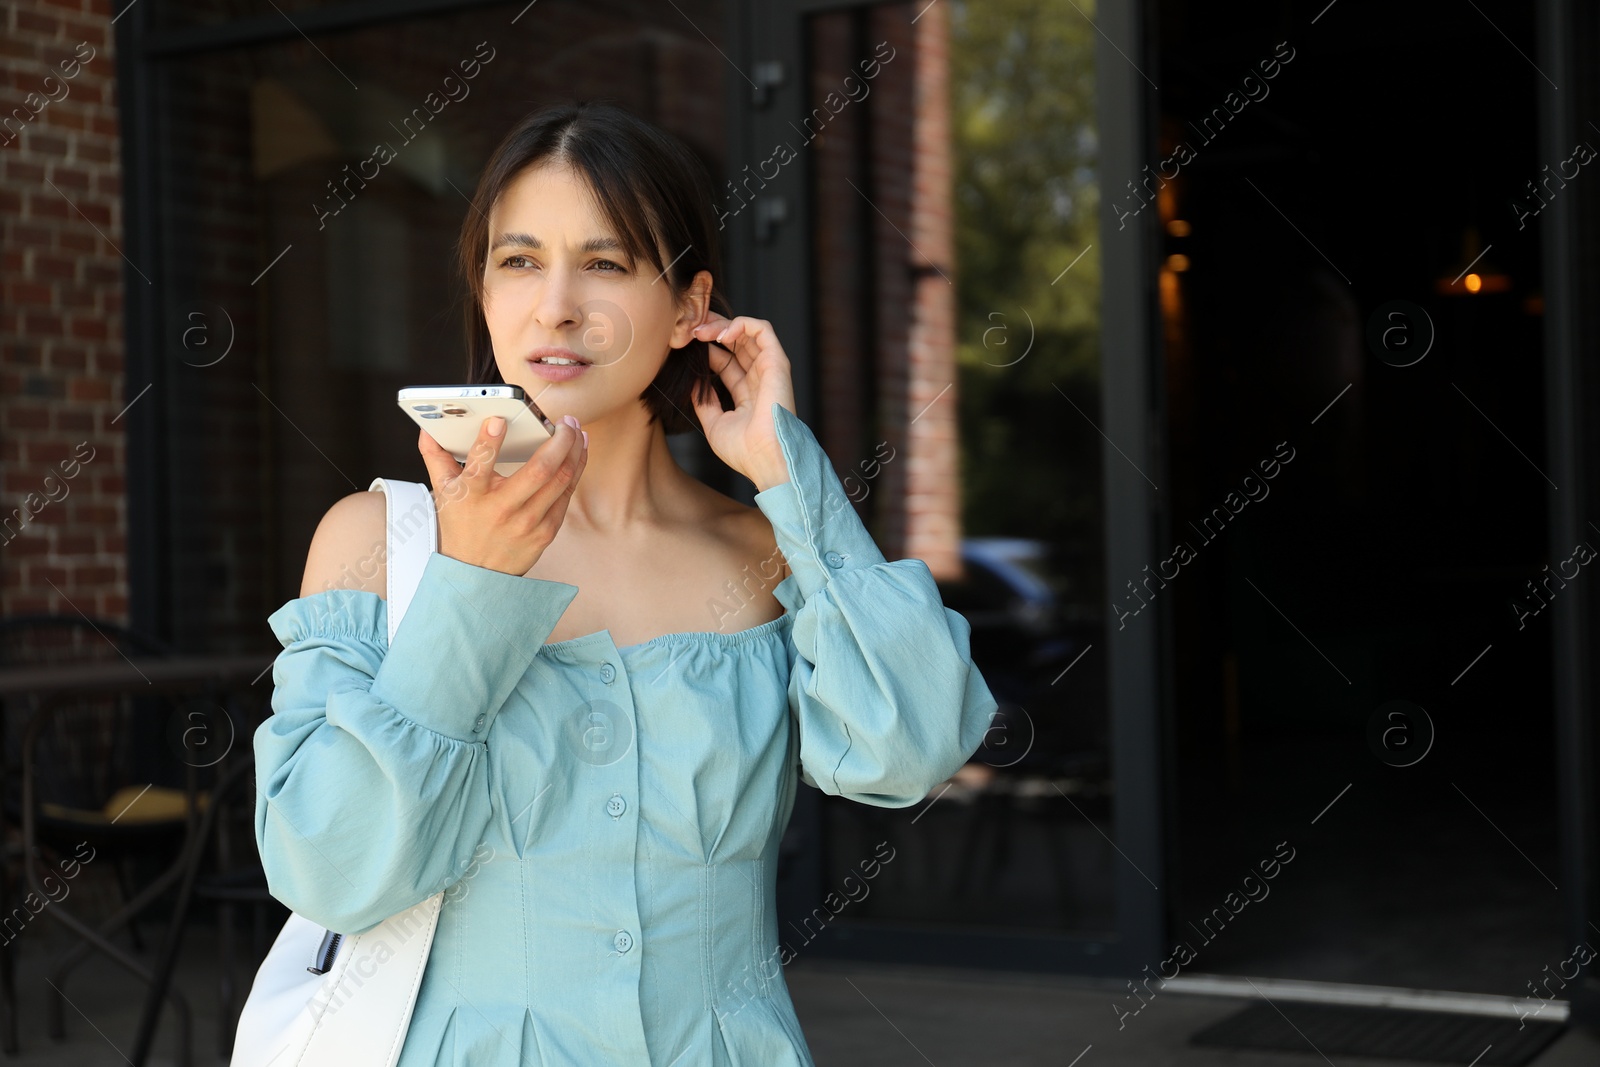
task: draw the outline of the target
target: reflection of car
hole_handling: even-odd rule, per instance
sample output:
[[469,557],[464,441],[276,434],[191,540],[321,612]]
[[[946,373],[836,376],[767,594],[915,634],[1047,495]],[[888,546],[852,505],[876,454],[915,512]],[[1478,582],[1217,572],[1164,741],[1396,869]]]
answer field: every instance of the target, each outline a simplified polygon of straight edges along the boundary
[[1068,582],[1051,563],[1046,542],[1024,538],[980,537],[963,540],[964,579],[937,583],[945,605],[963,615],[971,625],[972,657],[1000,706],[988,737],[974,759],[1001,769],[1104,777],[1107,733],[1102,656],[1086,650],[1100,639],[1100,623],[1067,601]]

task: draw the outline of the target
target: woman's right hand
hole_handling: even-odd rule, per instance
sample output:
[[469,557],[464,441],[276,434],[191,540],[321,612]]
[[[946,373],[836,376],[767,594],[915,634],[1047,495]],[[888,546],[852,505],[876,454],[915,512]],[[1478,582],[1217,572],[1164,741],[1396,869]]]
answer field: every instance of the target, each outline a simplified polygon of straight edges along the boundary
[[[463,562],[521,577],[532,568],[555,537],[587,459],[587,440],[570,414],[556,423],[556,434],[537,449],[531,459],[508,477],[493,469],[503,440],[504,418],[495,415],[485,420],[463,467],[424,430],[419,430],[418,446],[430,474],[439,522],[439,552]],[[500,435],[490,434],[490,423],[500,423]]]

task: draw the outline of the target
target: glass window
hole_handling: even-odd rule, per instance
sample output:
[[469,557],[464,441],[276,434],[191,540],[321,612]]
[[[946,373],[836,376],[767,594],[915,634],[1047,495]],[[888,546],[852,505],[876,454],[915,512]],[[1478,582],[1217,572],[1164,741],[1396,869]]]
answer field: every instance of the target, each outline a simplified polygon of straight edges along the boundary
[[1102,644],[1104,594],[1099,396],[1099,286],[1093,28],[1077,10],[1041,0],[972,0],[931,5],[921,0],[832,10],[809,17],[806,140],[812,184],[814,316],[824,440],[841,471],[886,443],[897,452],[857,500],[886,556],[923,558],[940,581],[947,604],[971,622],[973,655],[1001,706],[982,750],[953,778],[910,809],[876,809],[831,797],[824,801],[827,870],[848,871],[887,838],[897,851],[864,899],[850,906],[850,922],[918,922],[949,929],[987,927],[1105,935],[1114,929],[1109,758]]
[[[164,330],[179,361],[170,373],[168,448],[173,465],[168,566],[180,643],[203,648],[227,638],[258,645],[262,617],[298,591],[307,546],[319,519],[334,501],[381,476],[428,482],[413,427],[393,402],[399,387],[466,381],[459,282],[453,271],[454,242],[483,162],[513,121],[542,103],[581,96],[612,100],[675,131],[700,153],[714,177],[724,172],[726,62],[718,50],[727,18],[717,0],[680,0],[677,8],[638,1],[597,4],[546,0],[535,7],[516,2],[302,37],[298,31],[267,44],[185,53],[160,65],[160,197],[156,229],[163,243]],[[696,434],[669,437],[685,466],[714,483],[724,472]],[[528,61],[530,34],[539,39],[538,62]],[[301,6],[284,3],[285,18],[296,19]]]

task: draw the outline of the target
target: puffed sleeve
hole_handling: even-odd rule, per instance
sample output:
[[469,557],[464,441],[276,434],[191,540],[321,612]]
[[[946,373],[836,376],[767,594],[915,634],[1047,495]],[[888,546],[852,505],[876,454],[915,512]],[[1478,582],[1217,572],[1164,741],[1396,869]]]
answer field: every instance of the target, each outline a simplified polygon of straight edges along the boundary
[[771,523],[791,572],[773,591],[783,605],[794,612],[788,697],[798,730],[801,779],[827,793],[882,807],[910,807],[961,767],[981,745],[998,705],[970,656],[970,625],[962,615],[944,606],[929,567],[918,558],[887,562],[849,502],[827,456],[804,421],[775,401],[772,412],[791,481],[759,491],[753,500]]
[[290,600],[267,618],[283,649],[273,665],[272,715],[254,733],[258,797],[254,820],[256,840],[271,894],[294,911],[333,931],[356,934],[452,885],[467,869],[492,815],[486,738],[501,707],[575,595],[576,585],[511,575],[432,553],[390,647],[385,601],[373,592],[335,589]]

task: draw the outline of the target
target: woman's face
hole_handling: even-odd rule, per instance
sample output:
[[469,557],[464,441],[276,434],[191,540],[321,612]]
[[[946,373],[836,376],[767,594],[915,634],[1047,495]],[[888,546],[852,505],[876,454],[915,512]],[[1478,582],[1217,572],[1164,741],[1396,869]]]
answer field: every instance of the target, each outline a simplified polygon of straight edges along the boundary
[[[498,368],[505,383],[520,385],[552,421],[570,413],[585,424],[618,410],[645,411],[639,397],[658,374],[669,352],[693,340],[691,330],[703,319],[712,277],[702,270],[684,301],[676,301],[669,281],[647,263],[631,261],[578,173],[565,165],[535,165],[512,180],[490,214],[488,255],[484,265],[483,308]],[[588,365],[568,368],[534,364],[541,348],[563,349]]]

